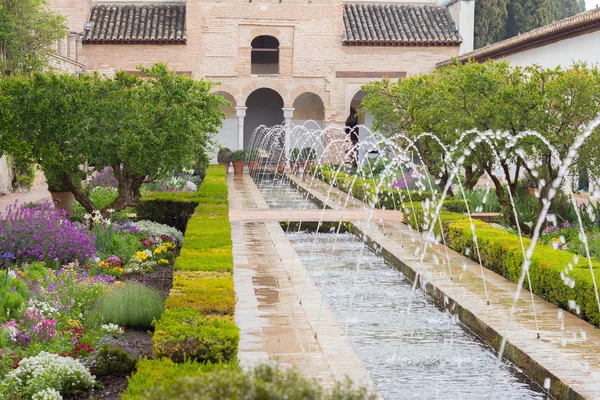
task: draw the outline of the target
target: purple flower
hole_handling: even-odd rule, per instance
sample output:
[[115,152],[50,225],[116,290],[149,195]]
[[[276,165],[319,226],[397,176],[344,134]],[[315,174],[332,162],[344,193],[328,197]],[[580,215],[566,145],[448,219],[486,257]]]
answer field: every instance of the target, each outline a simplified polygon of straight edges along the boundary
[[393,189],[400,190],[407,190],[411,188],[414,182],[413,171],[411,168],[410,170],[403,175],[400,175],[400,176],[397,180],[393,182],[391,186]]
[[95,174],[95,175],[91,180],[91,185],[95,187],[110,187],[117,188],[118,182],[114,175],[112,168],[110,166],[106,166],[103,170]]
[[4,259],[8,253],[16,262],[37,261],[53,261],[57,263],[66,263],[74,261],[79,261],[83,262],[92,257],[96,250],[94,245],[95,237],[84,225],[67,220],[65,210],[54,210],[51,203],[47,202],[33,206],[20,205],[16,203],[7,207],[0,228],[0,247],[3,251]]

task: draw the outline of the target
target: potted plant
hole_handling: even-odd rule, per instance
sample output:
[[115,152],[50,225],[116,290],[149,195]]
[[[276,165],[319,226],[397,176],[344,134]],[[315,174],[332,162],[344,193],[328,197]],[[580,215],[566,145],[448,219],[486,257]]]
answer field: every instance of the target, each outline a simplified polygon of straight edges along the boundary
[[259,151],[256,149],[251,149],[246,152],[246,157],[249,170],[252,172],[259,166],[260,162],[259,155]]
[[228,172],[230,164],[232,160],[232,151],[228,148],[224,147],[219,150],[219,151],[217,155],[217,161],[219,164],[223,164],[225,166],[226,172]]
[[72,215],[73,206],[75,199],[74,195],[69,189],[61,180],[56,177],[51,176],[47,176],[48,189],[50,192],[53,204],[56,209],[60,209],[64,210],[68,216]]
[[245,154],[244,150],[237,150],[233,152],[232,153],[232,159],[234,170],[234,174],[237,175],[242,175],[243,173]]

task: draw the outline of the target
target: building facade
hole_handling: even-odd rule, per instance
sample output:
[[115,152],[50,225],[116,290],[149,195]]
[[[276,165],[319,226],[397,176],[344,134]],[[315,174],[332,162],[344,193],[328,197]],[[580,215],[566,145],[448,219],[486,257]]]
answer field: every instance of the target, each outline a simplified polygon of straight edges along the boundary
[[247,148],[249,139],[255,128],[262,124],[269,126],[283,123],[300,124],[312,119],[320,126],[361,122],[353,120],[360,105],[362,85],[375,79],[398,79],[408,75],[431,72],[438,63],[472,49],[474,0],[418,1],[345,2],[338,0],[205,0],[136,1],[51,0],[51,6],[65,15],[76,44],[57,49],[60,56],[75,58],[86,70],[110,74],[117,70],[134,71],[138,65],[149,66],[157,62],[165,62],[176,72],[219,83],[213,88],[232,104],[224,108],[227,117],[217,137],[218,142],[232,150]]

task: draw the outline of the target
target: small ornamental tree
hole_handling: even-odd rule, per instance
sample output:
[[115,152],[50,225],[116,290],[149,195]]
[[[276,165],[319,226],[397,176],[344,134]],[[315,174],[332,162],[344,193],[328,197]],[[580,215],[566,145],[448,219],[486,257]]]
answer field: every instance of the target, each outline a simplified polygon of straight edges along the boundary
[[141,186],[146,179],[154,179],[166,176],[194,161],[203,160],[224,115],[220,109],[224,98],[210,93],[211,83],[170,72],[164,64],[157,64],[150,68],[138,68],[146,78],[120,72],[113,79],[97,76],[56,75],[51,73],[38,74],[31,78],[10,77],[0,83],[0,151],[8,151],[28,157],[39,164],[48,177],[68,188],[83,207],[90,213],[97,209],[82,187],[82,180],[93,171],[83,166],[94,165],[98,171],[110,164],[117,180],[118,197],[100,211],[106,213],[108,209],[119,210],[139,203]]

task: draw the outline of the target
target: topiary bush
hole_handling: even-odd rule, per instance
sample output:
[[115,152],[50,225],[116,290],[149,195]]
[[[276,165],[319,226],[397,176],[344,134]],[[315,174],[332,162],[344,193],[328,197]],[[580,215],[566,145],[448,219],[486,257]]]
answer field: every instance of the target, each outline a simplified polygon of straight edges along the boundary
[[354,387],[350,381],[335,386],[329,390],[323,389],[315,379],[307,379],[294,370],[279,371],[274,366],[262,365],[249,372],[238,370],[220,370],[191,377],[180,378],[177,383],[166,387],[153,387],[145,393],[144,398],[157,400],[162,399],[202,400],[223,399],[251,399],[274,400],[284,399],[291,400],[345,400],[376,399],[375,394],[369,394],[366,389]]
[[205,316],[199,310],[181,307],[165,311],[160,320],[156,322],[153,338],[153,352],[156,357],[167,357],[177,362],[188,360],[216,363],[225,363],[233,361],[236,357],[239,339],[239,329],[230,317]]
[[137,282],[129,282],[125,284],[118,285],[101,298],[91,319],[95,320],[99,320],[105,323],[113,323],[125,327],[145,329],[151,328],[153,320],[159,318],[163,312],[164,308],[164,299],[158,291],[149,288]]
[[198,202],[190,201],[183,201],[179,198],[173,200],[152,198],[144,198],[136,208],[137,216],[140,220],[146,220],[170,226],[182,232],[185,232],[187,224],[193,214],[195,209],[198,205]]
[[231,162],[232,160],[232,151],[228,148],[225,147],[220,149],[217,155],[217,162],[220,164],[226,164]]
[[174,275],[173,286],[165,304],[166,309],[182,307],[187,307],[196,309],[207,315],[211,314],[218,315],[233,315],[235,304],[235,293],[233,287],[233,280],[230,272],[209,272],[179,271]]
[[238,370],[237,364],[233,363],[229,364],[206,364],[190,361],[179,363],[175,363],[170,358],[150,359],[143,358],[138,362],[137,371],[134,375],[128,378],[128,384],[127,388],[121,395],[121,400],[135,400],[146,398],[150,395],[149,392],[157,390],[166,390],[173,386],[178,386],[180,378],[196,376],[208,372],[219,370]]

